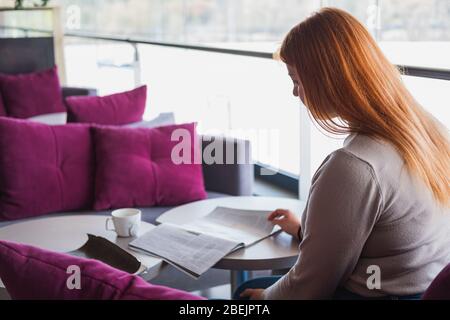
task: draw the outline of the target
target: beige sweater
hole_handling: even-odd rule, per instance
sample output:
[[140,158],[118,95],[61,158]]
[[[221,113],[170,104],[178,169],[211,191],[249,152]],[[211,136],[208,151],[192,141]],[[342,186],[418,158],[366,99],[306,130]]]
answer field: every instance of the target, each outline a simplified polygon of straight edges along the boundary
[[[400,155],[390,144],[360,135],[351,135],[346,140],[343,148],[329,155],[314,176],[307,205],[302,217],[302,239],[298,261],[292,269],[279,281],[264,292],[265,299],[324,299],[331,298],[338,287],[343,287],[357,294],[369,297],[388,295],[410,295],[424,292],[433,279],[450,261],[450,210],[439,205],[433,198],[431,193],[421,181],[408,172]],[[380,289],[369,289],[367,283],[373,271],[368,272],[368,266],[379,266]],[[374,283],[374,277],[369,282]]]

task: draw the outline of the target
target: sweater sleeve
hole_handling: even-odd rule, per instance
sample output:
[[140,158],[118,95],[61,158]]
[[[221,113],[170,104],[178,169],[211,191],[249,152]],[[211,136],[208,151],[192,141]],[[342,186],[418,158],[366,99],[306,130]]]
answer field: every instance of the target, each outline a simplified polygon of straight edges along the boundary
[[330,299],[338,287],[344,284],[355,268],[364,246],[382,210],[383,204],[381,192],[372,167],[352,154],[341,149],[330,155],[318,170],[313,179],[305,215],[299,257],[294,267],[276,283],[264,291],[264,298],[272,300],[279,299]]

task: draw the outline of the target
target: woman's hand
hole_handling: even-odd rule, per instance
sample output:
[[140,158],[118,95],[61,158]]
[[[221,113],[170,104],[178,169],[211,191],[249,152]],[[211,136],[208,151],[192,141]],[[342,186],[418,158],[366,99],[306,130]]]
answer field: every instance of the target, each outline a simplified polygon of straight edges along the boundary
[[251,300],[263,300],[263,297],[264,289],[247,289],[241,293],[240,297],[243,298],[248,298]]
[[298,232],[301,225],[300,220],[294,213],[288,210],[279,209],[273,212],[269,215],[268,220],[274,224],[280,226],[282,230],[296,238],[298,238]]

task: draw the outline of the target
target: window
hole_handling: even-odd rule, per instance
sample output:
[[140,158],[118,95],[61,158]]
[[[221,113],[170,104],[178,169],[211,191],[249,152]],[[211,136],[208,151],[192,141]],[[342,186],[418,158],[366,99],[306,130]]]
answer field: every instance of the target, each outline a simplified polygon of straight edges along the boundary
[[[447,0],[361,0],[283,1],[283,6],[276,0],[256,1],[206,1],[129,1],[116,1],[111,6],[105,1],[92,1],[81,6],[81,30],[111,33],[130,34],[157,41],[176,42],[258,51],[273,52],[289,29],[316,9],[322,4],[342,8],[352,13],[366,25],[391,61],[396,64],[442,68],[450,68],[449,36],[450,4]],[[262,59],[139,45],[141,59],[142,81],[150,84],[150,100],[147,116],[152,117],[156,113],[168,109],[176,112],[180,121],[200,121],[202,129],[229,132],[235,129],[259,129],[263,131],[278,128],[280,137],[278,160],[265,156],[264,151],[253,154],[258,161],[296,175],[300,174],[300,115],[299,102],[290,95],[291,85],[280,63]],[[405,83],[419,102],[449,127],[449,110],[442,105],[443,101],[448,101],[446,94],[449,82],[405,76]],[[311,176],[326,155],[342,145],[343,139],[329,138],[310,124],[310,150],[307,156],[310,163]],[[101,79],[112,79],[113,69],[107,67],[109,59],[116,66],[132,65],[133,52],[124,52],[128,49],[112,50],[110,46],[98,45],[95,53],[100,60],[98,84],[112,83]],[[123,87],[122,83],[131,81],[133,74],[130,69],[128,73],[117,70],[118,87]],[[147,18],[135,20],[136,12],[148,12]],[[80,1],[64,0],[65,5],[74,4],[80,5]],[[96,17],[89,14],[100,7],[101,14]],[[254,137],[254,145],[262,143]],[[109,16],[118,17],[111,22]]]
[[[141,83],[149,84],[149,102],[145,117],[150,118],[160,112],[175,111],[178,121],[198,121],[202,131],[245,136],[253,141],[255,159],[263,164],[278,168],[291,175],[310,178],[327,154],[342,145],[343,140],[325,136],[310,123],[308,116],[298,100],[292,96],[292,85],[283,64],[269,59],[142,44],[90,40],[80,37],[66,37],[66,55],[69,85],[98,87],[101,94],[129,89]],[[215,48],[229,48],[269,53],[274,52],[289,29],[321,6],[334,6],[349,11],[365,24],[389,59],[396,64],[450,70],[450,0],[194,0],[53,0],[63,6],[66,32],[70,34],[97,34],[126,37],[156,42],[196,45]],[[449,100],[450,81],[404,76],[405,84],[420,103],[450,129],[450,110],[446,105]],[[46,28],[50,25],[47,17],[37,21],[22,16],[0,21],[17,26]],[[275,130],[279,137],[272,141],[270,136]]]
[[[146,117],[150,118],[160,112],[175,111],[178,121],[198,121],[202,131],[219,133],[246,138],[252,141],[254,159],[259,162],[297,176],[300,174],[299,161],[299,142],[300,102],[292,96],[292,83],[283,64],[272,60],[162,47],[140,44],[137,48],[140,59],[140,82],[149,84],[149,102]],[[102,1],[60,0],[61,4],[66,8],[67,19],[66,28],[68,32],[83,32],[120,35],[127,35],[148,40],[257,51],[274,52],[289,29],[319,7],[320,1],[304,0],[285,0],[281,6],[279,1],[273,0],[256,1],[252,0],[235,1],[201,0],[154,0],[148,1],[134,0]],[[133,47],[118,43],[92,42],[73,38],[67,43],[66,52],[68,78],[71,85],[81,85],[87,81],[85,75],[89,68],[91,76],[88,85],[100,88],[100,93],[108,93],[135,85],[134,76]],[[79,20],[76,24],[77,13]]]
[[[198,122],[200,131],[204,133],[223,134],[252,140],[254,159],[260,162],[296,175],[299,175],[299,121],[300,104],[298,99],[292,96],[292,83],[283,64],[274,60],[163,47],[142,44],[137,47],[140,58],[140,81],[149,85],[148,105],[145,117],[150,119],[161,112],[174,111],[177,122]],[[106,94],[131,88],[135,85],[133,60],[134,56],[133,48],[128,44],[85,41],[77,40],[67,43],[66,48],[67,71],[70,84],[76,86],[89,86],[99,88],[100,94]]]
[[[244,43],[279,42],[281,37],[295,24],[304,18],[320,5],[319,0],[257,0],[143,0],[58,0],[66,8],[67,20],[66,28],[70,30],[77,29],[84,31],[120,35],[131,35],[135,37],[144,37],[155,41],[178,42],[194,44],[204,43],[221,45],[225,43]],[[75,23],[78,15],[79,23]]]

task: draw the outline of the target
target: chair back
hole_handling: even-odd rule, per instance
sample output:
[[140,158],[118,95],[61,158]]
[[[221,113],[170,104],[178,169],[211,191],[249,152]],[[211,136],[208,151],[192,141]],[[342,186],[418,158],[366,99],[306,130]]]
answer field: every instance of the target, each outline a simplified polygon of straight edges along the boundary
[[441,271],[431,284],[421,299],[425,300],[450,300],[450,264]]
[[54,44],[53,37],[45,37],[37,38],[31,37],[29,38],[0,38],[0,73],[11,74],[32,73],[52,68],[55,64]]

